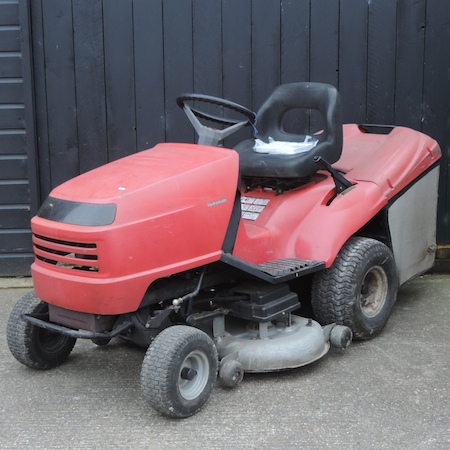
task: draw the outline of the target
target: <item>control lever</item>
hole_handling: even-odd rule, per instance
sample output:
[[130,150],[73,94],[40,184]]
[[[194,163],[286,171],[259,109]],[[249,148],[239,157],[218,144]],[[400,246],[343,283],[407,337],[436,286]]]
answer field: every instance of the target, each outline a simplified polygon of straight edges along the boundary
[[317,164],[323,169],[329,172],[331,175],[335,184],[337,194],[341,193],[352,186],[354,185],[342,175],[346,173],[345,171],[333,168],[327,161],[320,156],[314,156],[313,161]]

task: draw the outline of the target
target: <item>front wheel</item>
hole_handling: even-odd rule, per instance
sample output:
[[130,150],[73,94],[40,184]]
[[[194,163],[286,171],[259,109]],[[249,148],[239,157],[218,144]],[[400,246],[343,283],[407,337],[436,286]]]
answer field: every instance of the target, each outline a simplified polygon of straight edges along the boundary
[[35,296],[34,292],[30,292],[17,302],[10,315],[7,326],[7,342],[12,355],[20,362],[29,367],[39,369],[49,369],[57,366],[63,363],[67,358],[76,343],[76,339],[68,336],[41,328],[26,321],[21,317],[25,314],[37,317],[44,319],[48,319],[48,304],[42,301]]
[[398,280],[395,262],[392,252],[386,245],[374,239],[362,237],[351,237],[340,251],[331,267],[317,274],[313,282],[311,303],[314,313],[318,321],[322,324],[336,323],[342,325],[348,326],[353,332],[355,339],[363,340],[370,339],[380,333],[387,322],[395,302],[398,286]]
[[144,358],[141,373],[141,384],[144,396],[154,409],[164,415],[177,418],[187,417],[196,413],[208,399],[217,377],[218,357],[216,348],[211,338],[201,330],[192,327],[181,325],[177,325],[165,329],[156,337],[149,347]]

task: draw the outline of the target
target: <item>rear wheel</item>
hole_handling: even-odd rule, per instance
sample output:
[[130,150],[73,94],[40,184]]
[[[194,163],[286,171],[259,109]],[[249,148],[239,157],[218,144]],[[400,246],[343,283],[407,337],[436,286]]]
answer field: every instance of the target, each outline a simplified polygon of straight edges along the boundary
[[316,275],[313,282],[312,295],[312,307],[317,320],[322,324],[335,323],[348,326],[353,332],[355,339],[363,340],[371,338],[379,334],[387,322],[395,302],[398,286],[397,272],[393,255],[389,248],[377,240],[361,237],[352,237],[347,242],[337,256],[332,266]]
[[30,292],[17,302],[10,315],[7,326],[7,341],[10,351],[17,360],[28,367],[39,369],[49,369],[57,366],[65,361],[75,345],[76,339],[68,336],[41,328],[26,321],[21,317],[24,313],[44,320],[48,320],[48,304],[40,300],[35,296],[34,292]]
[[143,362],[141,374],[141,384],[144,396],[155,410],[167,416],[179,418],[191,416],[197,412],[208,399],[217,377],[218,357],[216,348],[210,337],[202,331],[192,327],[179,325],[166,328],[156,337],[148,349]]

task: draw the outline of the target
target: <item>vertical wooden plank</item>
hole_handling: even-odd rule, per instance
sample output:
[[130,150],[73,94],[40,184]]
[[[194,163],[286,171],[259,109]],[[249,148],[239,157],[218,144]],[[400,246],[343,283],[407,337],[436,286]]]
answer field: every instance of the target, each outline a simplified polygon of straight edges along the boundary
[[441,165],[438,211],[438,229],[437,240],[441,244],[450,242],[450,195],[449,191],[450,155],[450,54],[446,49],[446,43],[450,42],[450,10],[447,3],[439,0],[427,0],[426,13],[424,81],[422,131],[437,140],[441,147],[443,154]]
[[223,60],[223,93],[224,97],[241,104],[250,107],[251,101],[251,0],[222,0]]
[[50,160],[48,126],[47,101],[47,94],[45,72],[45,57],[43,17],[42,0],[32,0],[30,5],[31,9],[31,22],[32,34],[31,34],[33,53],[32,57],[34,86],[35,90],[34,94],[36,125],[37,149],[37,155],[39,174],[40,198],[43,199],[49,194],[52,186],[51,179]]
[[192,5],[193,9],[193,68],[194,92],[207,94],[219,97],[223,97],[222,80],[222,23],[221,4],[222,0],[195,0]]
[[309,80],[310,33],[310,0],[281,0],[281,84]]
[[392,124],[394,120],[395,67],[396,49],[396,14],[397,2],[390,0],[372,0],[369,4],[368,61],[368,82],[367,105],[367,121],[374,123]]
[[368,25],[368,2],[359,0],[340,0],[339,50],[339,90],[341,97],[342,110],[344,123],[363,123],[366,119],[366,100],[367,92],[366,88],[367,70],[367,59],[368,45],[367,41]]
[[311,26],[310,57],[310,80],[314,82],[322,82],[338,87],[338,56],[339,24],[339,2],[326,0],[311,0]]
[[44,37],[48,127],[51,179],[51,183],[53,187],[79,174],[78,148],[76,114],[76,110],[73,41],[72,6],[70,0],[46,0],[43,4],[43,21],[45,32]]
[[134,73],[133,21],[132,0],[103,0],[104,40],[107,118],[107,129],[109,160],[115,160],[119,158],[136,152],[135,90]]
[[[27,175],[29,186],[29,192],[27,196],[29,200],[29,217],[35,215],[40,205],[39,184],[39,176],[37,156],[36,122],[35,111],[35,94],[33,82],[32,51],[32,44],[31,35],[32,29],[30,0],[20,2],[19,9],[19,15],[21,30],[21,43],[22,63],[23,101],[25,112],[26,159]],[[19,208],[23,207],[22,204]]]
[[163,26],[162,6],[163,0],[134,0],[133,8],[134,26],[135,74],[136,104],[137,150],[143,150],[149,148],[165,140],[164,83]]
[[445,152],[450,144],[449,139],[448,119],[449,115],[450,97],[450,53],[444,49],[447,42],[450,42],[450,8],[444,3],[437,0],[428,0],[426,11],[426,24],[424,78],[424,104],[422,130],[433,137],[438,141]]
[[[331,2],[327,0],[313,0],[311,3],[310,25],[311,29],[310,38],[310,81],[317,82],[327,83],[337,87],[339,82],[338,66],[339,32],[339,2],[335,1]],[[323,126],[323,120],[317,111],[311,111],[310,120],[309,133],[313,133],[319,131]]]
[[[222,0],[222,40],[223,64],[222,68],[223,84],[223,97],[247,107],[251,108],[252,59],[251,56],[252,35],[251,28],[251,0]],[[252,133],[251,127],[246,127],[225,140],[225,146],[232,147],[239,142],[251,137]]]
[[74,45],[78,131],[79,153],[79,163],[81,173],[108,162],[108,157],[106,126],[105,78],[103,39],[103,17],[101,0],[93,0],[89,2],[82,0],[73,0]]
[[425,22],[426,0],[398,0],[397,37],[396,64],[395,91],[395,124],[406,126],[419,130],[421,130],[422,105],[424,52],[425,42]]
[[281,74],[281,57],[280,53],[281,43],[281,23],[280,2],[271,0],[253,0],[252,5],[252,109],[257,110],[275,87],[280,84]]
[[164,47],[165,104],[166,120],[166,141],[194,142],[194,134],[192,126],[182,111],[176,104],[176,99],[180,94],[193,92],[193,73],[192,4],[191,0],[164,0],[163,5]]
[[[310,0],[282,0],[281,6],[281,84],[287,83],[305,81],[309,81],[310,37]],[[309,112],[299,110],[295,110],[288,113],[285,118],[283,125],[287,131],[298,133],[302,133],[307,132],[309,125]]]
[[[222,78],[222,15],[221,0],[196,0],[192,2],[193,25],[192,23],[193,37],[193,88],[194,92],[212,95],[220,98],[223,97]],[[216,112],[220,115],[220,110]],[[207,105],[201,105],[205,108]]]

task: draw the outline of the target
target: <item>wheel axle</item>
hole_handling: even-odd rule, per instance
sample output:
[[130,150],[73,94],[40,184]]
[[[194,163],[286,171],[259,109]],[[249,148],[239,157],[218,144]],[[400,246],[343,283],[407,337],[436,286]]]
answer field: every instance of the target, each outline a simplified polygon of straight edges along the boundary
[[181,372],[181,378],[185,380],[193,380],[196,375],[197,375],[197,371],[195,369],[187,367],[184,367]]

